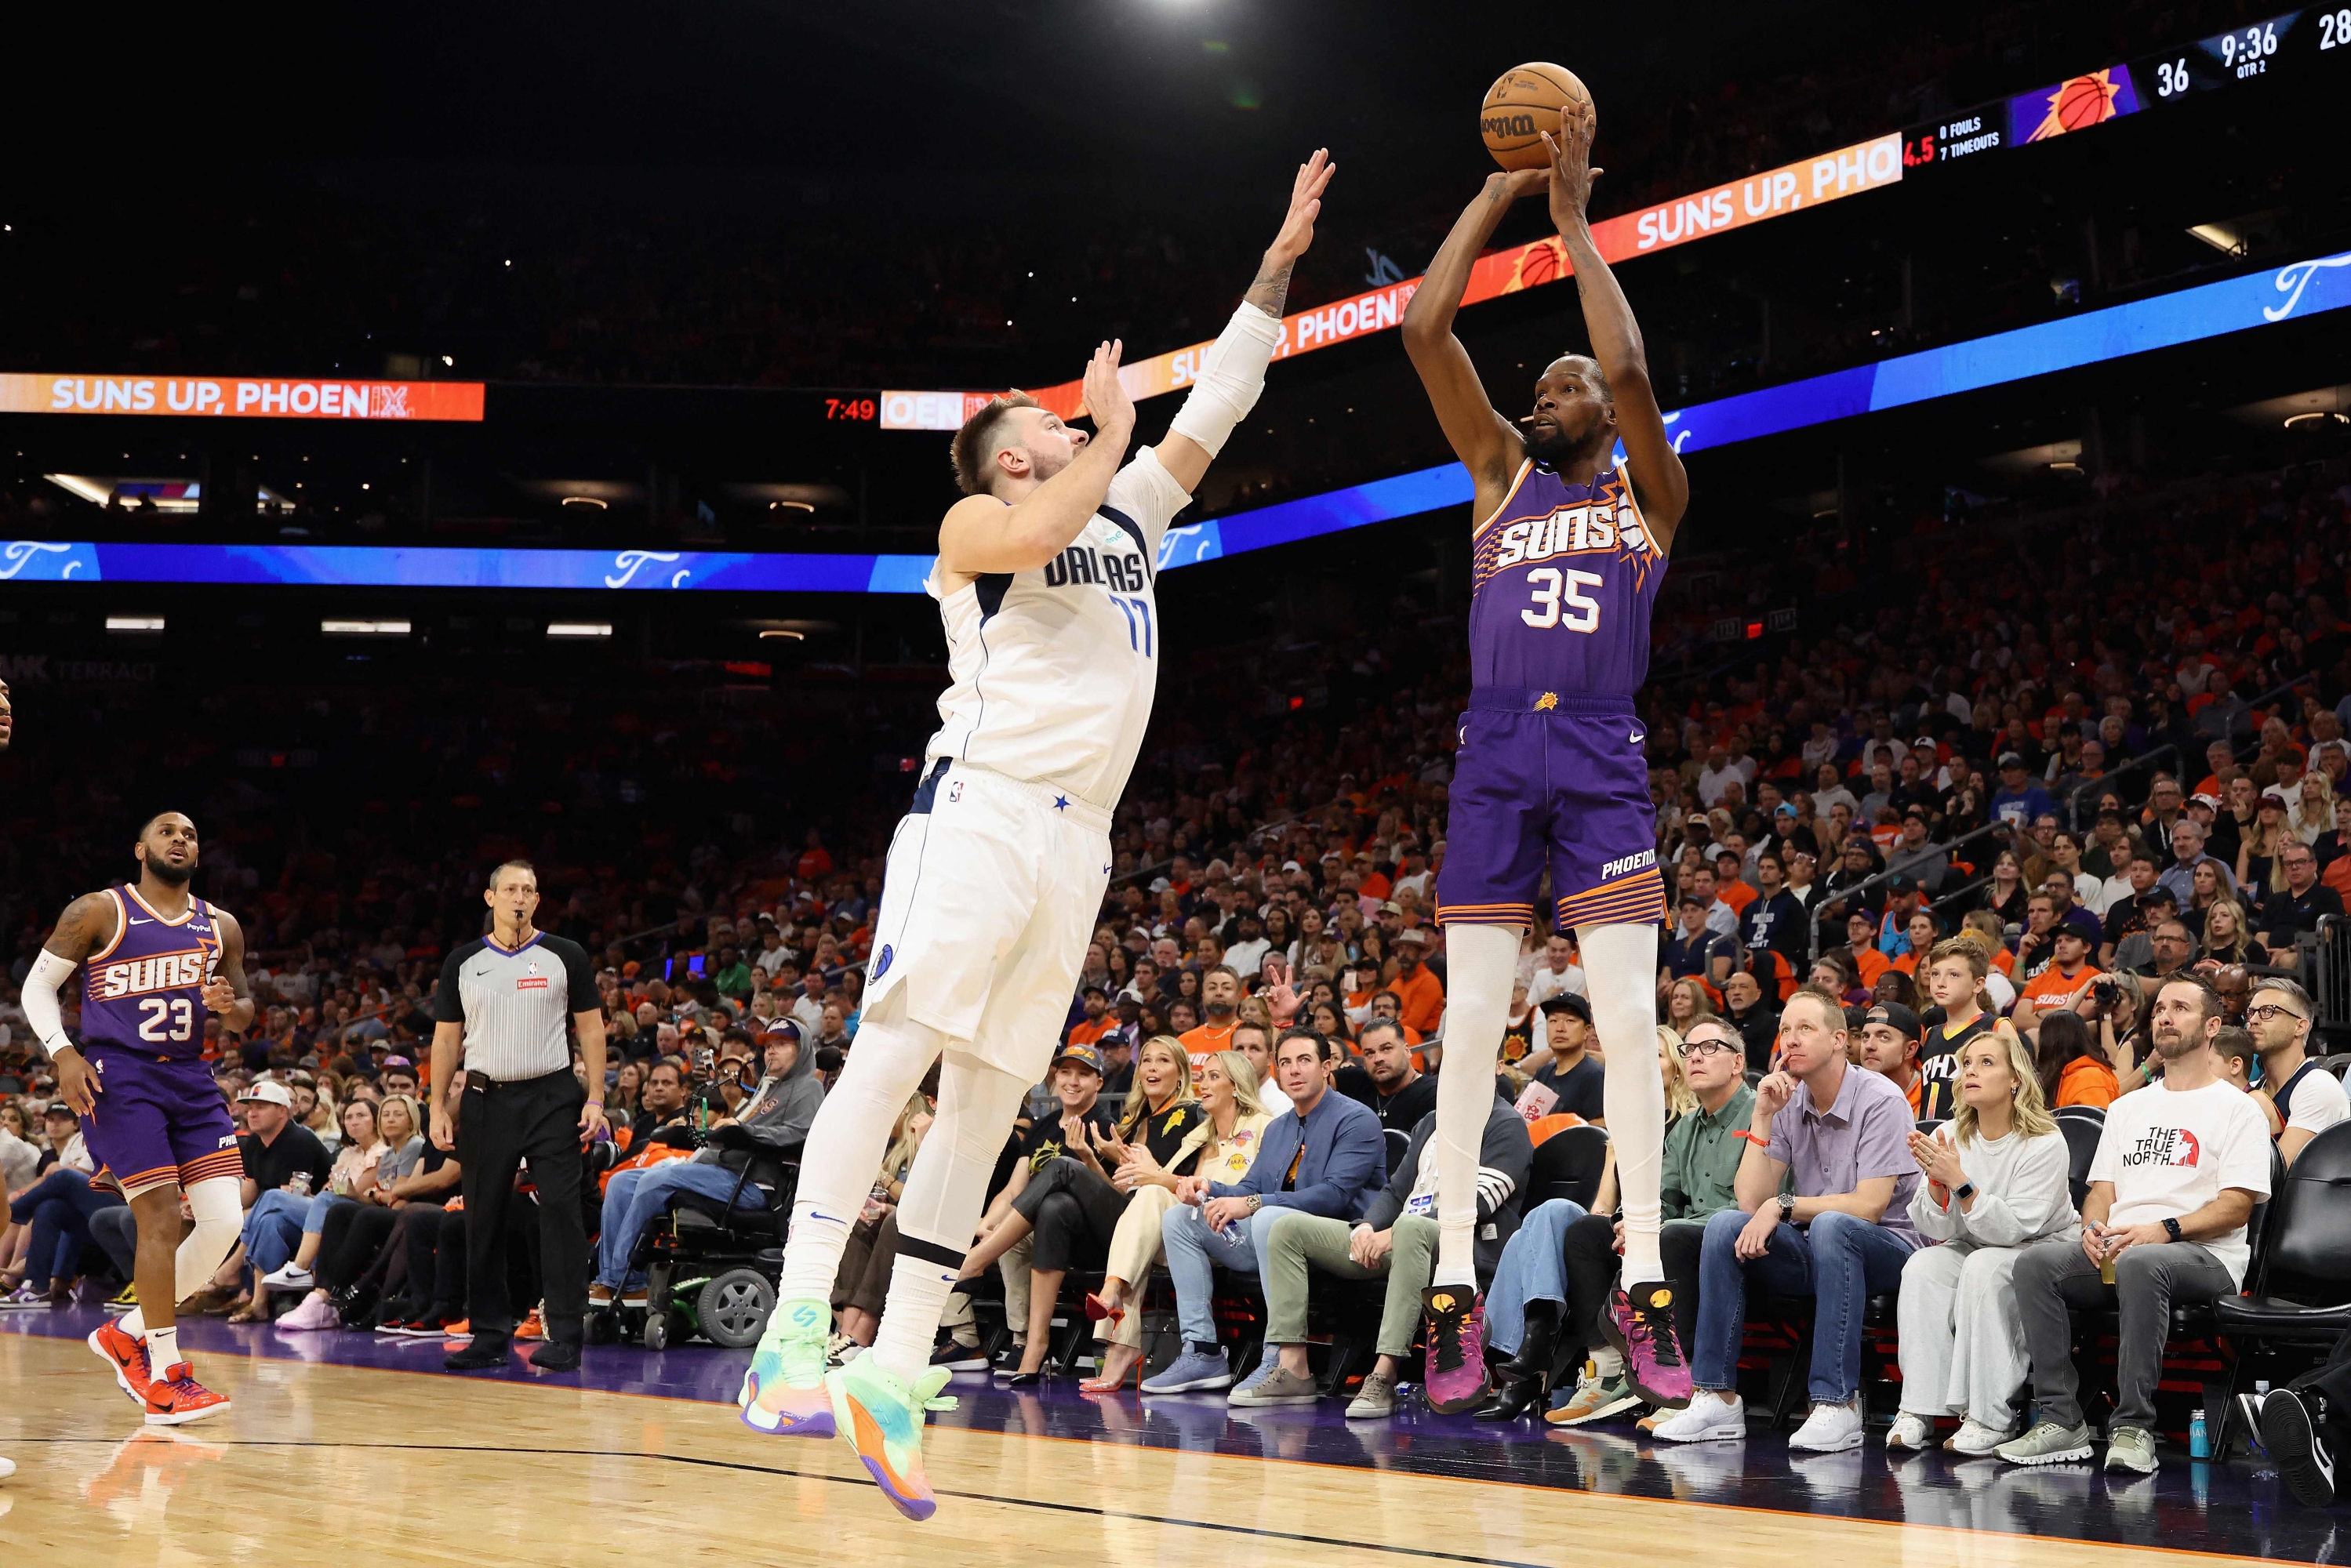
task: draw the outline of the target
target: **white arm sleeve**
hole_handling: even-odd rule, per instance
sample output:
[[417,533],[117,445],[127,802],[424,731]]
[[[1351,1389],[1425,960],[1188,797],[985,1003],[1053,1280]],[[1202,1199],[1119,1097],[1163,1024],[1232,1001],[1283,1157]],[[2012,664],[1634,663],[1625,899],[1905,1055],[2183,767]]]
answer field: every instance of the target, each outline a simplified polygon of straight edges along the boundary
[[1209,350],[1193,389],[1171,425],[1171,433],[1186,436],[1213,456],[1217,455],[1232,431],[1254,406],[1262,392],[1267,366],[1273,350],[1280,344],[1283,331],[1281,320],[1244,301]]
[[43,948],[22,987],[22,1005],[35,1035],[46,1053],[53,1055],[57,1049],[72,1044],[64,1030],[57,992],[77,964]]

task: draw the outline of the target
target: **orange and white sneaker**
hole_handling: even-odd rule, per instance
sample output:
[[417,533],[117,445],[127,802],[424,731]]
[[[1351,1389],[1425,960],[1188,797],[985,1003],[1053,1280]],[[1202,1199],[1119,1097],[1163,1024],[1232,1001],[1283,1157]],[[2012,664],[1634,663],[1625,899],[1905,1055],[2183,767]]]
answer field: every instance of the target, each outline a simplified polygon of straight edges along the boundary
[[470,1318],[460,1318],[445,1323],[440,1331],[442,1337],[452,1343],[469,1343],[474,1336],[470,1327]]
[[194,1380],[192,1368],[185,1361],[172,1364],[149,1385],[145,1421],[153,1426],[181,1426],[227,1412],[232,1406],[229,1397],[207,1389]]
[[535,1306],[510,1336],[515,1341],[543,1341],[547,1337],[541,1311]]
[[110,1320],[91,1332],[85,1341],[93,1353],[110,1366],[122,1391],[135,1403],[144,1406],[148,1401],[152,1374],[144,1340],[122,1331],[117,1320]]

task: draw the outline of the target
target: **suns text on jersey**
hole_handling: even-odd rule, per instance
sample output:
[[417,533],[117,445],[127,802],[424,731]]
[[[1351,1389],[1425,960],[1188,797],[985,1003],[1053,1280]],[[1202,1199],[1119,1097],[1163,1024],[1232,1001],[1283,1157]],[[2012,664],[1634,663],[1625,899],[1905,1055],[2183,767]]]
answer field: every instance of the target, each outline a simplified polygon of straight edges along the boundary
[[195,950],[120,961],[103,966],[93,977],[89,994],[98,1000],[110,1000],[146,993],[202,986],[211,956],[207,951]]
[[1544,517],[1514,522],[1503,528],[1494,570],[1581,551],[1624,549],[1638,551],[1646,548],[1646,538],[1636,518],[1618,518],[1616,507],[1584,504],[1561,509]]

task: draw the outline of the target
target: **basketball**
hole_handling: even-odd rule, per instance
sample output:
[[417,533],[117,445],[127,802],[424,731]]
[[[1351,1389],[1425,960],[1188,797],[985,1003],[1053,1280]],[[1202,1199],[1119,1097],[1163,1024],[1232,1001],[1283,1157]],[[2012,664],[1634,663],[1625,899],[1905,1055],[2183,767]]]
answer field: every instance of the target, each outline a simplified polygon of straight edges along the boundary
[[1562,107],[1570,102],[1590,106],[1591,96],[1577,76],[1562,66],[1546,62],[1533,62],[1512,68],[1492,83],[1481,105],[1480,130],[1486,147],[1505,171],[1541,167],[1549,161],[1541,136],[1559,130]]
[[2069,132],[2097,124],[2112,117],[2113,92],[2097,76],[2085,76],[2069,79],[2061,86],[2053,108],[2054,115],[2064,131]]

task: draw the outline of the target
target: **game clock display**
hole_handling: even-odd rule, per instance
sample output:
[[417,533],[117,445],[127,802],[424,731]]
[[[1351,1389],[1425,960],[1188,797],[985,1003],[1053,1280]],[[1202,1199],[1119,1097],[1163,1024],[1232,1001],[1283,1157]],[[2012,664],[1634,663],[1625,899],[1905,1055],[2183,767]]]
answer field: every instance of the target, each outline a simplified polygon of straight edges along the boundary
[[2130,68],[2147,103],[2173,103],[2195,94],[2234,86],[2296,78],[2314,68],[2351,59],[2351,5],[2306,9],[2246,25],[2133,63]]

